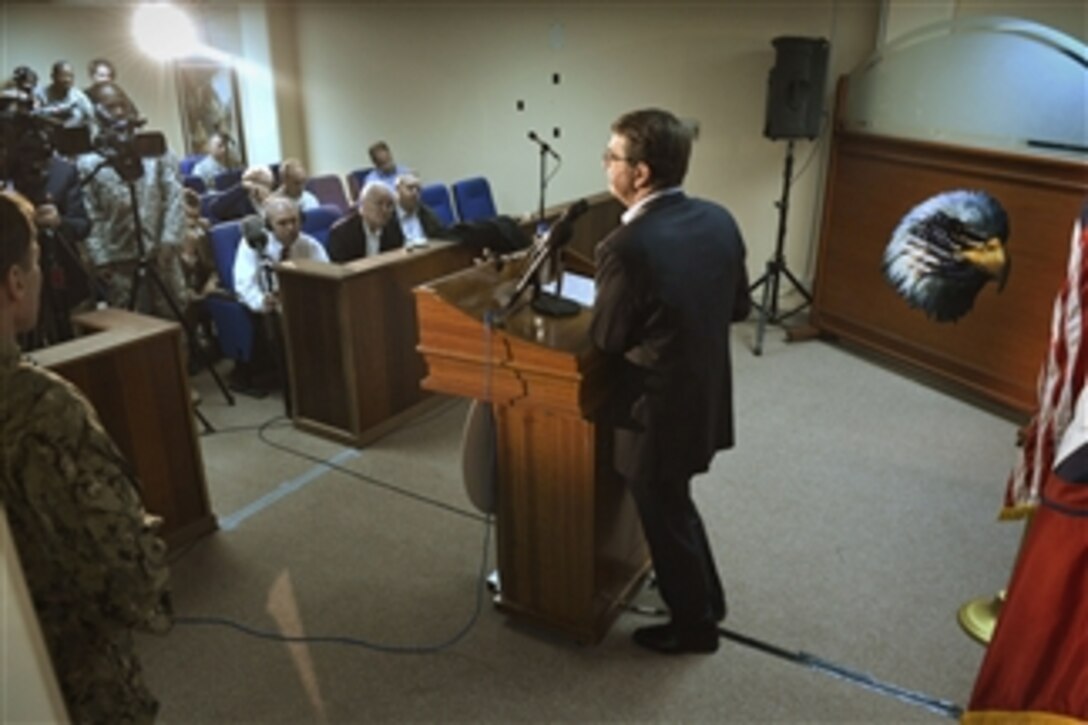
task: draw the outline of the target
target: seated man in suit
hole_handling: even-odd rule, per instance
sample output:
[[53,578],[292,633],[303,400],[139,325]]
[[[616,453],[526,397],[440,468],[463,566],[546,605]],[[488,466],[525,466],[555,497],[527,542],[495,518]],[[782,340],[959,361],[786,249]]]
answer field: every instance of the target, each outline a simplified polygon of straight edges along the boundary
[[396,183],[397,201],[397,216],[407,246],[423,245],[428,239],[442,237],[444,228],[434,212],[421,201],[421,182],[414,173],[407,173],[399,176]]
[[217,195],[208,208],[212,222],[228,221],[245,217],[252,214],[263,215],[263,206],[265,201],[273,192],[273,175],[269,166],[253,166],[246,169],[239,183]]
[[396,199],[393,192],[381,182],[368,182],[361,191],[355,210],[335,224],[330,231],[328,240],[329,256],[333,262],[346,262],[404,246],[404,235],[396,216]]
[[238,247],[233,267],[235,289],[239,299],[253,314],[255,333],[253,355],[250,363],[232,372],[232,383],[243,390],[251,389],[262,375],[282,369],[282,346],[279,340],[279,324],[274,314],[279,310],[278,284],[273,267],[281,261],[307,259],[328,262],[328,257],[323,246],[309,235],[301,232],[300,210],[295,202],[283,196],[270,196],[263,205],[264,218],[253,214],[242,221],[244,240]]

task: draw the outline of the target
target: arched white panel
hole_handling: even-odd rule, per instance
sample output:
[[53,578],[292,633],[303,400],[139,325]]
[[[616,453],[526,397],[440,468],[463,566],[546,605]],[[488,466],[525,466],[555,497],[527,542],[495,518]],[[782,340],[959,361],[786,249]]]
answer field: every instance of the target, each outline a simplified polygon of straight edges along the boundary
[[851,74],[844,119],[847,128],[879,134],[1038,154],[1088,155],[1088,45],[1046,26],[1016,18],[965,18],[923,27],[880,47]]

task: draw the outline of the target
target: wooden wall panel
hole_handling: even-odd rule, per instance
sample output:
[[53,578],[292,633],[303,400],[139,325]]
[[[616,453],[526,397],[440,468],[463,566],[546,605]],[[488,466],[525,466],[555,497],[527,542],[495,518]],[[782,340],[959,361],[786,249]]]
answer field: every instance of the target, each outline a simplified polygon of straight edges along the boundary
[[[1053,299],[1064,277],[1073,223],[1088,190],[1088,168],[1083,163],[839,131],[834,134],[811,319],[820,330],[907,363],[965,391],[1026,415],[1034,408],[1036,377],[1046,349]],[[910,307],[883,278],[881,257],[895,227],[912,208],[935,194],[954,189],[982,189],[998,199],[1009,214],[1011,231],[1007,249],[1012,261],[1008,284],[1000,295],[991,283],[977,297],[974,309],[954,324],[930,321],[922,311]]]

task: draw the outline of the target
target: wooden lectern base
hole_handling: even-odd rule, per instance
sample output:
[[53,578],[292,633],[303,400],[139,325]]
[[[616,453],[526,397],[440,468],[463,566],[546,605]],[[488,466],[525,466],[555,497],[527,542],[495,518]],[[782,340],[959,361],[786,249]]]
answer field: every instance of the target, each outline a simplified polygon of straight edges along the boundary
[[528,305],[506,317],[501,328],[488,329],[484,322],[495,309],[495,291],[516,282],[520,268],[512,262],[499,271],[492,265],[482,265],[429,283],[415,290],[420,330],[420,349],[428,365],[425,388],[492,402],[495,414],[498,464],[497,546],[502,610],[525,621],[547,627],[587,644],[601,640],[649,570],[649,557],[633,501],[622,479],[612,469],[612,430],[595,424],[591,417],[606,393],[611,377],[604,359],[593,349],[587,333],[590,316],[588,308],[569,318],[546,318],[535,315]]

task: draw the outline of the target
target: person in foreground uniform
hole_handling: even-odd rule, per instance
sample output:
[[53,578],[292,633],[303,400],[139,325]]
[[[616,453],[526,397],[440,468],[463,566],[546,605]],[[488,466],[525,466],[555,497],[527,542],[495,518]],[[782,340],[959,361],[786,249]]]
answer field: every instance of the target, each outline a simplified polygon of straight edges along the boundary
[[19,194],[0,192],[0,495],[71,722],[108,723],[152,722],[159,706],[145,685],[134,649],[132,628],[165,633],[171,625],[165,545],[156,533],[161,521],[145,512],[131,470],[102,426],[89,402],[72,384],[21,359],[15,335],[34,326],[37,317],[41,274],[33,207]]
[[597,248],[596,297],[590,331],[594,344],[619,362],[619,381],[606,408],[608,421],[615,426],[615,467],[628,483],[637,507],[661,593],[671,615],[670,623],[636,629],[634,642],[663,653],[714,652],[718,647],[717,623],[726,617],[725,597],[701,518],[691,497],[691,476],[706,471],[715,452],[734,445],[729,324],[744,319],[750,311],[744,242],[732,214],[717,204],[688,197],[681,188],[691,154],[691,137],[673,114],[650,108],[625,114],[615,121],[603,159],[611,193],[627,208],[620,224]]

